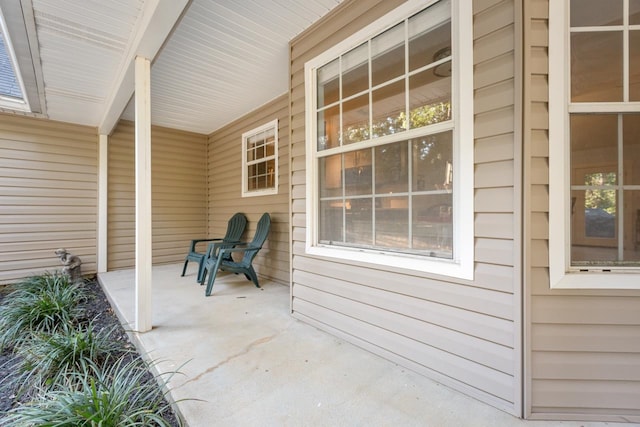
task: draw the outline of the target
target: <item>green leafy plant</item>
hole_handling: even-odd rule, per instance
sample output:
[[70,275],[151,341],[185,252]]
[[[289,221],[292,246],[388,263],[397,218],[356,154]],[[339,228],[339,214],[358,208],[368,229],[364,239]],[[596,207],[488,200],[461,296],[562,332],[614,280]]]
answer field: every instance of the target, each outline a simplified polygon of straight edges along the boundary
[[138,359],[127,361],[126,355],[107,367],[101,367],[89,362],[79,371],[71,374],[71,381],[40,392],[34,401],[11,410],[4,423],[6,427],[47,426],[88,426],[116,427],[139,426],[171,426],[170,417],[170,408],[162,391],[168,380],[158,377],[154,378],[148,374],[149,366]]
[[45,388],[69,380],[71,372],[85,371],[90,364],[101,367],[127,350],[114,338],[116,327],[95,332],[92,322],[83,325],[65,325],[58,330],[49,334],[43,333],[35,334],[17,349],[17,354],[21,356],[21,361],[16,374],[11,380],[20,385],[18,389],[19,395],[25,389],[33,387]]
[[72,283],[67,275],[62,274],[59,270],[52,272],[48,272],[38,275],[30,276],[10,286],[14,290],[20,290],[33,293],[37,293],[39,291],[50,290],[63,287],[68,287],[72,285]]
[[63,275],[57,273],[31,277],[20,283],[12,285],[12,292],[5,296],[0,307],[0,347],[13,351],[13,357],[8,358],[3,370],[11,373],[0,381],[0,388],[18,397],[19,405],[7,413],[2,413],[1,426],[33,426],[173,426],[181,421],[174,416],[162,390],[167,390],[165,377],[171,373],[154,378],[149,372],[150,366],[139,358],[121,332],[118,321],[110,327],[100,329],[99,325],[104,323],[100,317],[89,320],[88,314],[93,308],[94,299],[89,289],[83,285],[73,284]]
[[81,285],[70,283],[67,277],[56,273],[32,277],[16,285],[16,289],[8,295],[0,308],[0,350],[8,347],[15,347],[31,337],[31,333],[51,333],[66,325],[71,325],[81,316],[82,310],[80,303],[86,298]]

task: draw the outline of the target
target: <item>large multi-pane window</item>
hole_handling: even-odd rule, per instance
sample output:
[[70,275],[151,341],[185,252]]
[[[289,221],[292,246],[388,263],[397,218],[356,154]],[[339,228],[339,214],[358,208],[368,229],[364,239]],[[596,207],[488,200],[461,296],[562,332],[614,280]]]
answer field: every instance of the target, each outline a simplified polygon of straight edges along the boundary
[[[562,7],[566,43],[563,47],[567,61],[563,70],[558,68],[557,73],[566,75],[564,126],[564,146],[568,145],[563,163],[556,161],[551,174],[558,174],[561,167],[567,168],[563,198],[564,212],[555,218],[563,218],[569,228],[564,245],[564,264],[551,273],[558,280],[568,273],[604,272],[609,273],[628,273],[640,267],[640,0],[569,0]],[[552,156],[557,149],[557,157],[563,157],[552,139]],[[598,276],[601,282],[615,279]],[[578,275],[579,280],[590,281],[583,275]],[[601,283],[600,286],[617,285]],[[552,56],[549,61],[559,60]]]
[[409,254],[433,259],[456,260],[457,209],[461,207],[458,200],[459,136],[457,132],[459,99],[454,96],[456,85],[454,70],[457,63],[452,22],[452,1],[442,0],[423,3],[424,7],[400,19],[336,55],[329,55],[310,69],[314,99],[311,117],[313,130],[311,152],[316,187],[313,207],[315,244],[394,254]]

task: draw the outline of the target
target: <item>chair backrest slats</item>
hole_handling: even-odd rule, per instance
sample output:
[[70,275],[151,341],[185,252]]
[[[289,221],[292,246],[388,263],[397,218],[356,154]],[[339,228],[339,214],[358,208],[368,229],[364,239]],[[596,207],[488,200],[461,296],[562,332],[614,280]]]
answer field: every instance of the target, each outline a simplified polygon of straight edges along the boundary
[[259,250],[263,245],[269,233],[271,223],[271,219],[269,213],[264,213],[258,222],[256,230],[251,245],[256,248],[245,252],[241,263],[247,266],[251,264],[253,259],[257,254]]
[[239,241],[246,227],[247,219],[245,215],[241,213],[236,213],[229,219],[226,233],[223,239],[225,241]]

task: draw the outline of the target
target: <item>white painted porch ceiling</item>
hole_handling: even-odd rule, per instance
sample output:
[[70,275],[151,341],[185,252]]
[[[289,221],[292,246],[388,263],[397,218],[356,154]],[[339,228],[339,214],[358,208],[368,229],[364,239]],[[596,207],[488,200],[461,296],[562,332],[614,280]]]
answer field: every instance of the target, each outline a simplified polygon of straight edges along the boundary
[[[288,42],[340,3],[340,0],[191,0],[151,65],[151,110],[152,124],[207,134],[266,103],[288,90]],[[47,116],[53,120],[96,126],[100,126],[113,103],[109,99],[118,88],[119,78],[131,57],[148,2],[175,1],[169,0],[32,0],[33,11],[40,54]],[[133,121],[133,100],[129,102],[121,116]]]

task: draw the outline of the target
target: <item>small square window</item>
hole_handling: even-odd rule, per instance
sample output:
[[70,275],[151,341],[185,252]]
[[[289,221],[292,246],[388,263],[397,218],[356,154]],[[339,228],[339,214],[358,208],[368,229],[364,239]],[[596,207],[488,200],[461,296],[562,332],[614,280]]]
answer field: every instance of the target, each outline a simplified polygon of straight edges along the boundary
[[277,194],[278,184],[278,121],[274,120],[250,131],[246,132],[242,135],[242,180],[243,184],[242,191],[242,197]]

